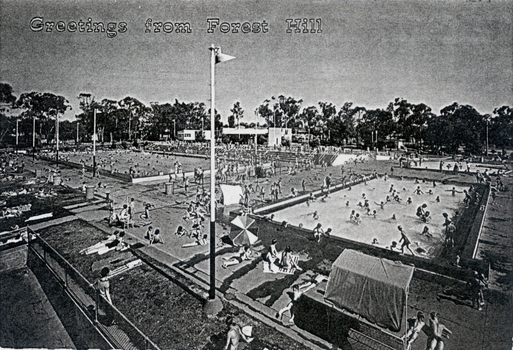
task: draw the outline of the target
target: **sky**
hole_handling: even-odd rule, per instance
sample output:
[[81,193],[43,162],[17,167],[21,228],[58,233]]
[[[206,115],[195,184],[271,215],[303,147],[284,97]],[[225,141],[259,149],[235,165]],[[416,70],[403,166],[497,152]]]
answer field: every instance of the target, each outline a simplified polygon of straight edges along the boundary
[[[135,1],[103,0],[0,0],[0,81],[11,84],[16,96],[30,91],[49,92],[67,97],[73,108],[64,117],[72,121],[79,112],[77,95],[90,92],[98,101],[105,98],[119,100],[129,95],[145,103],[202,102],[210,107],[210,46],[214,44],[237,59],[216,65],[216,108],[225,122],[235,102],[240,101],[247,122],[255,120],[255,109],[266,99],[282,95],[304,100],[303,107],[317,105],[320,101],[334,103],[339,109],[346,101],[368,108],[384,108],[397,97],[413,103],[426,103],[435,113],[455,102],[472,105],[481,113],[492,113],[494,108],[504,105],[513,106],[513,0],[468,1],[462,0],[314,0],[266,1],[220,0],[139,0]],[[87,32],[89,17],[92,22],[113,23],[111,32]],[[294,25],[296,19],[307,19],[308,33],[286,33],[290,23]],[[189,23],[191,33],[176,33],[176,23]],[[173,32],[154,32],[156,22],[167,23],[165,29]],[[245,21],[260,32],[243,33]],[[238,32],[222,33],[221,29],[236,27],[239,23]],[[215,23],[216,18],[220,23],[208,33],[209,23]],[[79,21],[83,22],[84,33],[78,30]],[[46,21],[55,23],[47,32]]]

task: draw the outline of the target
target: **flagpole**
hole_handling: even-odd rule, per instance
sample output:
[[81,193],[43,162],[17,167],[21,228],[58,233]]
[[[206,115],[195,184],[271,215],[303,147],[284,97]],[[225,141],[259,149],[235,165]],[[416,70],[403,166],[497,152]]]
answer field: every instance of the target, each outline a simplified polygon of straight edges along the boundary
[[231,56],[221,54],[221,49],[212,44],[210,48],[211,52],[211,133],[210,148],[211,146],[210,165],[210,187],[211,204],[210,217],[210,281],[209,296],[204,308],[205,314],[209,317],[215,317],[223,308],[222,302],[218,299],[216,299],[215,290],[216,292],[215,277],[215,218],[216,214],[215,191],[215,118],[215,64],[219,62],[224,62],[236,58]]
[[210,177],[211,175],[210,184],[211,207],[210,214],[210,280],[209,299],[214,301],[215,297],[215,220],[215,166],[215,61],[216,49],[214,45],[210,46],[211,56],[211,118],[210,123],[211,121],[210,160]]

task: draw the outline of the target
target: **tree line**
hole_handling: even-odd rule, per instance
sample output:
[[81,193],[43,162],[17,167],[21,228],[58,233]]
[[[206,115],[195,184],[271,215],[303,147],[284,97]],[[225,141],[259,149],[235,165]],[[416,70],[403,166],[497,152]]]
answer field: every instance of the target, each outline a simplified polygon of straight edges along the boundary
[[[235,103],[225,125],[221,122],[221,116],[215,111],[215,129],[220,130],[224,127],[266,127],[291,128],[297,137],[313,146],[322,145],[371,147],[384,148],[400,140],[413,147],[424,148],[434,152],[455,153],[462,149],[467,153],[478,154],[485,151],[487,143],[503,150],[513,147],[513,108],[506,106],[496,107],[491,114],[480,114],[473,106],[454,103],[441,109],[437,115],[431,108],[423,103],[412,103],[398,97],[384,108],[370,109],[347,102],[339,107],[329,102],[320,102],[316,105],[303,106],[303,100],[283,96],[273,97],[263,101],[253,112],[265,121],[261,126],[242,121],[245,112],[239,102]],[[59,126],[59,140],[92,141],[93,119],[96,113],[96,128],[99,142],[175,139],[179,130],[210,130],[210,110],[201,102],[184,102],[164,103],[152,102],[147,106],[135,98],[128,96],[119,101],[108,99],[97,100],[90,94],[82,93],[78,96],[80,109],[75,121],[60,121]],[[0,142],[12,144],[15,133],[15,123],[18,118],[18,132],[20,144],[31,145],[34,125],[36,125],[37,143],[55,139],[57,119],[72,107],[66,98],[49,93],[32,92],[14,96],[10,84],[0,83]],[[7,113],[9,109],[19,113]]]

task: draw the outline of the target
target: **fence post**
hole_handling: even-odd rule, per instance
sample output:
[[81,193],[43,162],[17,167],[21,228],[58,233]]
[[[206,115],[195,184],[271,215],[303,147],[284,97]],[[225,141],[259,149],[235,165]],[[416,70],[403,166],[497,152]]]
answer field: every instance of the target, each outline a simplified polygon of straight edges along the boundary
[[99,304],[98,306],[99,298],[99,292],[96,288],[95,290],[95,305],[96,303],[95,312],[95,322],[98,323],[98,314]]
[[64,285],[67,290],[68,286],[68,265],[66,264],[64,264],[64,270],[65,276],[64,281]]

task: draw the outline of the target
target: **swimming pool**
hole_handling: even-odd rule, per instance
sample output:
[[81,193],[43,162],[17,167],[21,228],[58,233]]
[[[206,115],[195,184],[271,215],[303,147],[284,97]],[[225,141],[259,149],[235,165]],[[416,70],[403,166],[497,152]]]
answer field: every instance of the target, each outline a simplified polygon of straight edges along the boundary
[[[390,247],[392,241],[399,242],[401,235],[397,227],[401,225],[411,242],[410,248],[415,251],[417,255],[429,258],[435,257],[442,247],[445,237],[444,219],[442,213],[447,212],[451,218],[457,210],[462,212],[464,195],[463,191],[467,186],[437,183],[435,188],[432,183],[412,180],[401,180],[397,178],[389,178],[386,182],[383,177],[332,193],[324,201],[319,198],[312,202],[298,204],[273,212],[275,221],[285,221],[294,226],[301,226],[306,229],[313,230],[317,224],[321,223],[324,231],[331,227],[333,236],[339,237],[367,244],[373,244],[373,239],[377,240],[376,246],[386,248]],[[422,222],[416,215],[416,208],[425,203],[432,218],[429,223]],[[390,190],[391,184],[399,193],[400,203],[393,200],[384,205],[382,210],[379,205],[381,201],[385,201],[387,196],[391,194]],[[365,204],[364,193],[372,213],[376,209],[376,216],[366,214],[365,208],[358,206],[358,203]],[[357,225],[349,219],[353,209],[361,218],[361,223]],[[424,226],[428,226],[432,239],[422,234]],[[413,194],[418,185],[425,194]],[[451,190],[454,186],[456,191],[454,197]],[[314,218],[313,212],[317,212],[318,218]],[[406,203],[409,196],[411,200],[411,204]],[[427,194],[430,189],[433,194]],[[440,201],[435,201],[438,196]],[[394,214],[396,219],[391,219]]]

